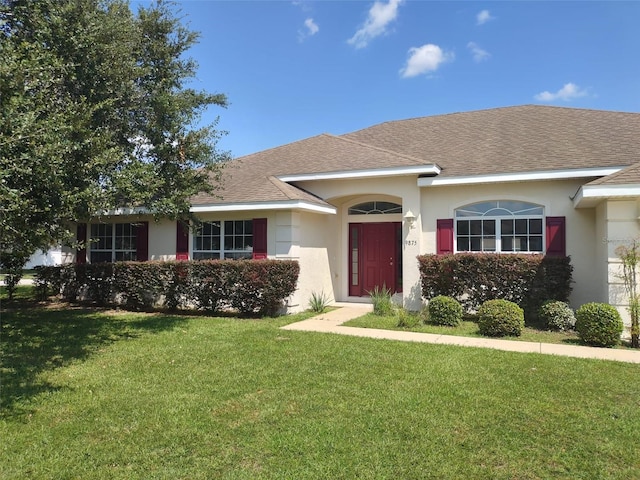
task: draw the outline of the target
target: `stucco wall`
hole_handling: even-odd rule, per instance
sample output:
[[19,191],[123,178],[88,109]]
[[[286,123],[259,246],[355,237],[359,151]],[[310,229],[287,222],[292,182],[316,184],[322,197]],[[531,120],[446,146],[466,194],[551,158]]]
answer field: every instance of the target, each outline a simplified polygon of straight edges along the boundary
[[602,301],[601,280],[597,278],[598,264],[596,258],[597,244],[600,240],[596,234],[596,217],[594,209],[575,209],[571,199],[583,182],[577,181],[564,181],[503,183],[480,185],[448,186],[427,187],[422,189],[422,224],[424,253],[436,253],[436,220],[440,218],[453,218],[455,209],[466,204],[492,200],[518,200],[539,204],[545,206],[545,216],[566,216],[566,250],[572,261],[574,286],[570,301],[574,308],[590,301]]

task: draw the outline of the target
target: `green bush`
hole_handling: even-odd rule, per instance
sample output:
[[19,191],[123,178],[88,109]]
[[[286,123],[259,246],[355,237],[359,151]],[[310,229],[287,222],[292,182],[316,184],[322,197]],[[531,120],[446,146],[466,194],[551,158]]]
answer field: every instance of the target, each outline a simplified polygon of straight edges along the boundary
[[549,299],[567,301],[571,291],[572,275],[572,266],[569,257],[549,257],[541,255],[520,254],[472,253],[460,253],[443,255],[423,255],[418,257],[423,298],[428,299],[440,295],[450,296],[457,299],[468,313],[474,311],[487,300],[498,299],[505,299],[516,303],[524,309],[528,318],[533,318],[544,301]]
[[420,319],[418,315],[410,312],[403,308],[396,309],[397,326],[403,328],[411,328],[415,327],[420,324]]
[[574,313],[567,303],[559,301],[550,300],[544,303],[540,308],[538,312],[538,317],[547,329],[555,331],[565,331],[574,329],[576,320]]
[[373,314],[381,316],[388,316],[393,314],[395,309],[392,299],[391,290],[385,287],[381,287],[375,286],[374,289],[369,292],[373,305]]
[[135,310],[142,310],[157,306],[172,308],[197,308],[215,312],[225,309],[235,309],[242,315],[275,315],[283,305],[284,300],[295,291],[300,267],[296,261],[261,260],[255,261],[216,260],[212,261],[148,262],[123,262],[91,264],[72,264],[59,267],[46,267],[38,270],[36,277],[39,295],[43,296],[51,292],[60,293],[68,301],[86,301],[109,305],[116,305]]
[[453,326],[457,326],[461,323],[463,315],[463,309],[460,303],[456,299],[446,296],[440,295],[430,299],[428,305],[429,319],[430,323],[438,325]]
[[583,305],[576,312],[576,322],[575,327],[581,340],[591,346],[611,347],[619,343],[624,326],[620,315],[616,308],[608,304],[591,302]]
[[489,300],[482,304],[478,310],[478,324],[479,330],[482,335],[494,337],[505,336],[520,336],[524,327],[524,311],[516,304],[507,300],[499,299],[495,300]]

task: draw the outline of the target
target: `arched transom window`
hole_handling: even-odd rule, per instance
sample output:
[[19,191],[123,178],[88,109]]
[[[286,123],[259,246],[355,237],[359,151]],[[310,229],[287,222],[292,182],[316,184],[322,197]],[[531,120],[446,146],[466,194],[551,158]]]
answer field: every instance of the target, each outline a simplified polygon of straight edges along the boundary
[[542,252],[544,244],[543,237],[543,222],[544,208],[536,204],[518,201],[501,200],[470,204],[459,208],[455,211],[456,220],[455,224],[456,250],[460,252],[467,251],[500,252]]
[[348,215],[362,215],[385,214],[402,214],[402,206],[393,202],[381,201],[372,201],[370,202],[365,202],[351,207],[348,211]]

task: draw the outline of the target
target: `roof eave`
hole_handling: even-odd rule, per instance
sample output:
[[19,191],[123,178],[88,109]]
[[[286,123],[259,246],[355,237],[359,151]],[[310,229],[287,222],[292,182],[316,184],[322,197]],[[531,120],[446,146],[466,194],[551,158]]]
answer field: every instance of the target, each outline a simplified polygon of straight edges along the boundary
[[576,178],[601,177],[613,174],[625,168],[625,166],[618,166],[614,167],[603,167],[576,169],[540,171],[535,171],[512,173],[503,173],[478,175],[443,177],[427,177],[418,179],[418,187],[463,185],[491,183],[520,182],[525,181],[554,180]]
[[431,164],[427,165],[394,167],[371,169],[366,169],[343,171],[326,172],[299,174],[285,175],[276,176],[278,179],[285,182],[292,182],[322,180],[356,179],[365,178],[383,177],[409,175],[437,175],[441,172],[441,168],[436,164]]
[[190,213],[205,213],[226,212],[249,211],[278,210],[293,210],[332,215],[337,214],[337,209],[329,204],[321,205],[301,200],[287,200],[285,201],[259,202],[249,202],[227,203],[214,204],[192,205],[190,209]]
[[612,199],[636,199],[640,198],[640,184],[629,184],[625,185],[586,185],[581,187],[573,199],[574,208],[587,208],[594,207],[603,200]]

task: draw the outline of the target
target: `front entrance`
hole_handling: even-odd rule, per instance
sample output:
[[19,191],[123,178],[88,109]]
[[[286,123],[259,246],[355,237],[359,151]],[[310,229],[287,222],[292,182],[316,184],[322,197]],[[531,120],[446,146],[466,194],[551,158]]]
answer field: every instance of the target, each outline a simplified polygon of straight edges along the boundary
[[400,222],[389,222],[385,223],[349,223],[349,296],[365,296],[376,287],[386,287],[394,293],[401,291],[402,267],[402,247],[401,243],[402,227]]

